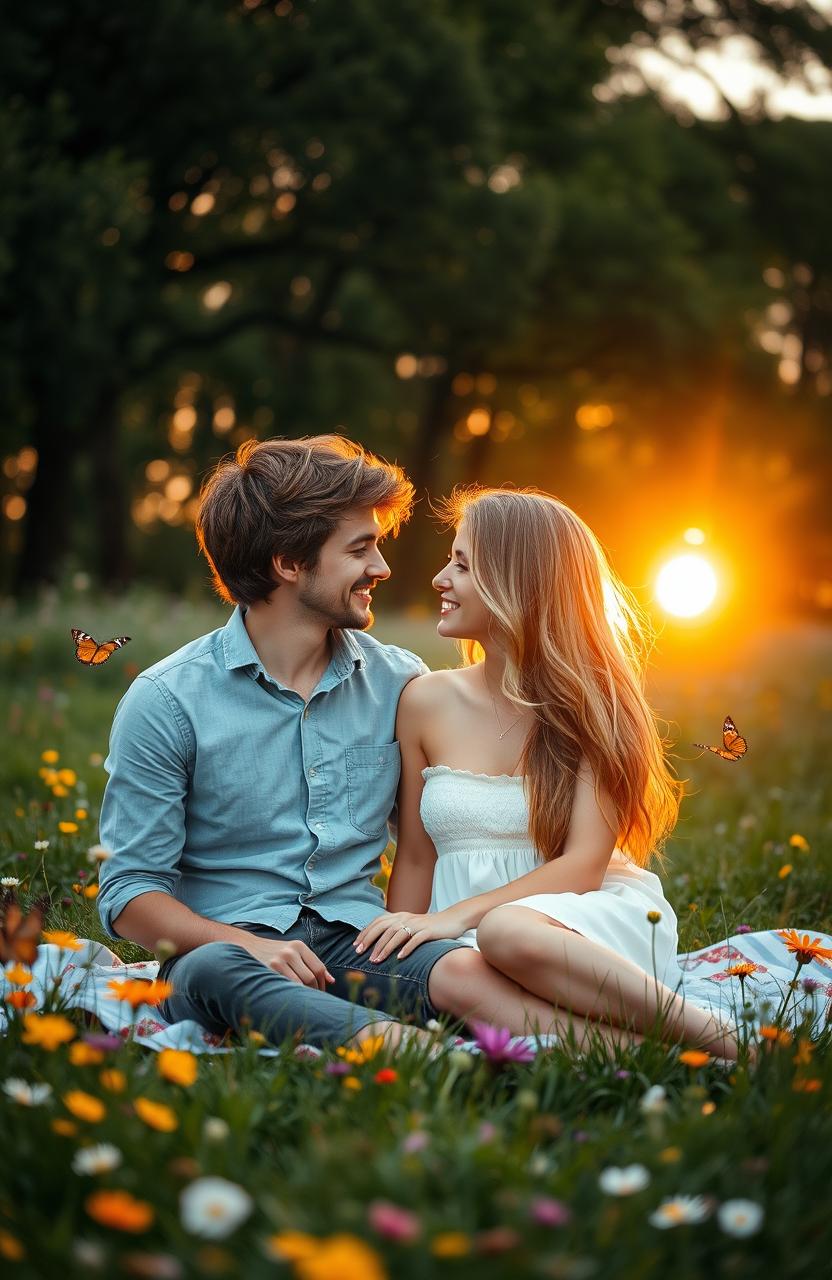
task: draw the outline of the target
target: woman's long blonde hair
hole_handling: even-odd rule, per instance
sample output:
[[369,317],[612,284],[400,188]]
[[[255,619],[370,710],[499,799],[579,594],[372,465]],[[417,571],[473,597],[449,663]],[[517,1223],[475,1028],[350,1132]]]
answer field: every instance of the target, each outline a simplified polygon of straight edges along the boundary
[[[525,745],[522,762],[530,811],[530,835],[546,861],[562,853],[571,815],[577,771],[585,755],[597,782],[612,798],[616,815],[604,814],[617,831],[617,846],[642,867],[661,854],[662,845],[676,823],[683,786],[670,771],[654,716],[642,689],[653,636],[647,615],[611,568],[599,541],[580,517],[559,499],[535,490],[488,489],[475,486],[455,489],[439,510],[446,522],[458,527],[464,517],[471,579],[491,614],[490,633],[507,655],[501,692],[519,708],[532,708],[536,718]],[[473,640],[461,643],[465,663],[478,662],[483,652]]]

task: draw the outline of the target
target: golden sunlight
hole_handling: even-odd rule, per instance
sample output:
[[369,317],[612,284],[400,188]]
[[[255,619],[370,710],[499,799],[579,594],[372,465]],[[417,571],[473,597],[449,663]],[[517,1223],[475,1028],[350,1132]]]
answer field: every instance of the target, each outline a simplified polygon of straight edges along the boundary
[[678,617],[694,617],[704,612],[714,602],[718,585],[716,572],[708,560],[701,555],[692,553],[675,556],[664,564],[658,573],[655,585],[655,597],[664,611]]

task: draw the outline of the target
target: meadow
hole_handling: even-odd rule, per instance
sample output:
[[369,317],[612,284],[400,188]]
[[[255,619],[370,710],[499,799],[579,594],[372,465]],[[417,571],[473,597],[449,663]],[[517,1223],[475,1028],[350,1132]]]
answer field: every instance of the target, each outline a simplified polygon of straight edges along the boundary
[[[303,1058],[288,1044],[275,1059],[259,1056],[256,1036],[223,1057],[164,1056],[98,1035],[74,1013],[56,1010],[56,1045],[22,998],[7,1004],[11,1026],[0,1042],[0,1139],[6,1164],[0,1194],[0,1259],[17,1276],[296,1277],[300,1280],[413,1280],[436,1276],[599,1278],[816,1275],[832,1249],[832,1222],[825,1203],[832,1169],[830,1031],[812,1043],[804,1029],[770,1028],[753,1065],[743,1058],[734,1070],[664,1047],[657,1036],[611,1057],[600,1044],[579,1058],[560,1045],[525,1063],[453,1051],[431,1061],[421,1049]],[[832,692],[827,631],[786,624],[727,648],[686,635],[664,635],[649,686],[689,792],[662,871],[686,951],[722,938],[739,927],[832,932],[832,813],[828,761],[832,747]],[[221,607],[136,591],[116,601],[92,597],[82,579],[24,609],[4,605],[0,619],[3,726],[0,876],[23,905],[48,896],[47,928],[104,941],[95,909],[97,817],[104,785],[108,729],[116,702],[137,670],[225,620]],[[376,634],[417,650],[434,666],[456,661],[425,616],[385,618],[380,612]],[[101,640],[126,631],[132,643],[97,672],[75,663],[69,627],[81,626]],[[745,761],[730,765],[694,749],[692,741],[716,742],[727,711],[751,744]],[[124,960],[142,956],[127,943],[114,946]]]

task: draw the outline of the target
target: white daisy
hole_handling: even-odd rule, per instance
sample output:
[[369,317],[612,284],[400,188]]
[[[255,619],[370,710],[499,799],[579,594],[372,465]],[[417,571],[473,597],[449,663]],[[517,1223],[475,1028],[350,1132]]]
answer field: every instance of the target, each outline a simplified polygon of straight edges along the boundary
[[11,1077],[2,1082],[3,1091],[14,1101],[21,1105],[31,1107],[42,1105],[48,1101],[52,1094],[52,1086],[46,1083],[31,1085],[21,1078]]
[[0,885],[4,888],[15,888],[19,886],[20,882],[19,878],[12,876],[5,876],[0,879]]
[[762,1206],[756,1202],[745,1199],[734,1199],[723,1203],[717,1211],[717,1217],[720,1228],[728,1234],[738,1238],[744,1238],[757,1232],[762,1224],[764,1214]]
[[49,840],[45,839],[46,840],[38,840],[34,842],[34,849],[37,851],[44,851],[48,849],[50,844]]
[[677,1196],[669,1198],[665,1198],[656,1210],[648,1217],[650,1224],[658,1228],[664,1229],[680,1225],[701,1223],[709,1216],[710,1210],[705,1200],[700,1196]]
[[75,1173],[82,1175],[92,1175],[109,1172],[119,1167],[122,1162],[122,1154],[118,1148],[108,1143],[102,1143],[79,1149],[75,1154],[72,1161],[72,1167]]
[[635,1164],[623,1167],[609,1167],[603,1170],[599,1177],[599,1186],[606,1194],[618,1196],[626,1196],[634,1194],[646,1188],[650,1181],[649,1171],[643,1165]]
[[238,1227],[253,1211],[253,1199],[241,1186],[220,1177],[207,1176],[196,1179],[182,1191],[180,1198],[181,1221],[185,1229],[193,1234],[210,1239],[221,1239],[226,1237]]
[[645,1114],[660,1114],[667,1110],[667,1095],[665,1089],[660,1085],[654,1085],[649,1088],[642,1097],[640,1104],[640,1110]]

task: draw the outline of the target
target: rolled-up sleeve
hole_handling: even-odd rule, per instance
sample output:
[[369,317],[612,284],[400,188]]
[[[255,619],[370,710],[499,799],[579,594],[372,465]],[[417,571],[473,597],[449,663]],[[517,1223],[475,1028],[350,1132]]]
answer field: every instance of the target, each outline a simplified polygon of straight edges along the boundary
[[139,676],[118,705],[111,732],[109,753],[105,766],[109,775],[101,811],[100,840],[113,856],[102,863],[97,903],[103,926],[110,937],[117,938],[112,922],[134,897],[153,890],[175,895],[179,877],[179,864],[185,840],[185,808],[189,782],[190,729],[172,694],[152,676]]

